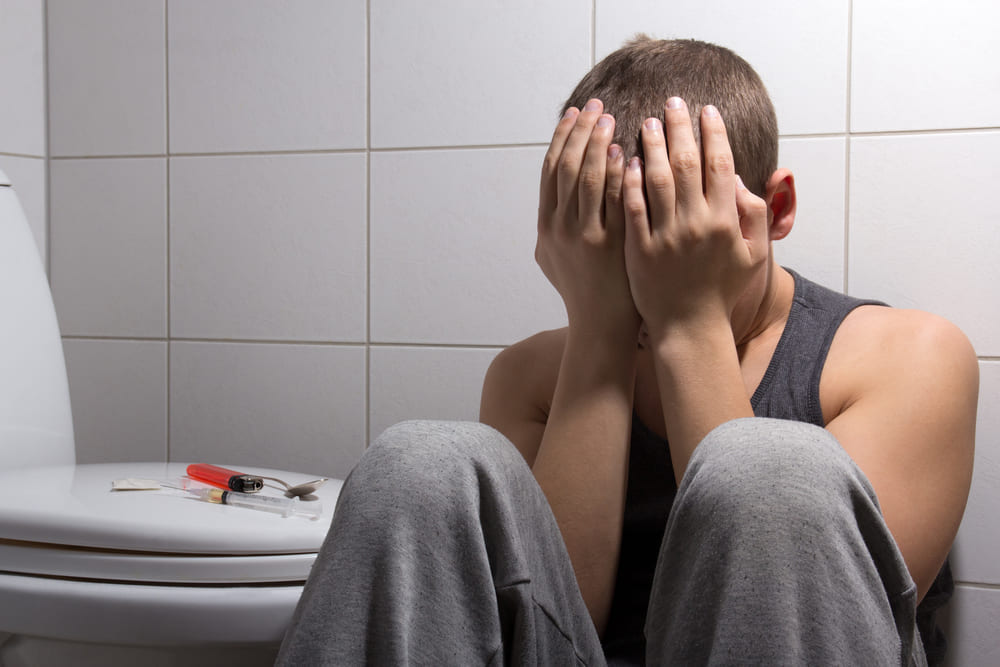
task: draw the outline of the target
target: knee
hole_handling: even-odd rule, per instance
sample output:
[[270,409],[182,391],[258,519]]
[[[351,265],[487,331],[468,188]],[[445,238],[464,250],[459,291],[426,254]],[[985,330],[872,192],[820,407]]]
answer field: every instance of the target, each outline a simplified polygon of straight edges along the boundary
[[515,465],[520,458],[520,464],[525,465],[513,445],[501,434],[489,426],[472,422],[426,421],[405,421],[390,427],[372,442],[345,485],[345,492],[381,496],[385,498],[405,498],[414,506],[434,502],[442,496],[452,496],[463,487],[474,485],[481,470]]
[[778,518],[790,513],[801,519],[823,520],[838,505],[851,504],[864,497],[875,504],[875,495],[867,479],[832,434],[818,426],[785,420],[752,418],[731,421],[713,430],[696,448],[681,486],[683,493],[699,499],[699,506],[711,507],[714,517],[723,515],[742,523]]

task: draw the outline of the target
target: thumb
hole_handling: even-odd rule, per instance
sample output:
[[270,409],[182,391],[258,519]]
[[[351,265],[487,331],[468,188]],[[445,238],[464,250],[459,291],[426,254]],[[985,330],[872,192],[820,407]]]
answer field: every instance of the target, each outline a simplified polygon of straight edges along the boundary
[[742,237],[749,240],[759,235],[762,230],[754,229],[759,226],[766,228],[767,222],[767,206],[765,200],[757,196],[745,186],[741,177],[737,174],[736,193],[736,202]]

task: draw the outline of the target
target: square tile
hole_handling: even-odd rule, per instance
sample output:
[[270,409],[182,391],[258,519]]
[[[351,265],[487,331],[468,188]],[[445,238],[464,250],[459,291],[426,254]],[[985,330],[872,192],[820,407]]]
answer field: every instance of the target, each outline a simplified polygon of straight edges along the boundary
[[52,288],[63,334],[161,337],[166,335],[166,167],[164,158],[139,158],[135,159],[59,160],[51,164],[52,210],[51,228]]
[[372,440],[390,426],[404,420],[427,419],[465,421],[478,421],[482,386],[486,371],[499,350],[486,348],[448,348],[375,346],[370,351],[370,435]]
[[846,139],[842,137],[826,138],[800,138],[782,139],[779,143],[779,165],[791,169],[795,178],[797,197],[797,211],[795,225],[787,238],[774,243],[775,256],[782,265],[791,267],[812,280],[838,291],[844,291],[844,253],[846,218]]
[[170,164],[171,336],[178,337],[317,341],[363,341],[365,336],[366,280],[366,174],[364,154],[261,156],[176,158]]
[[0,168],[11,182],[29,224],[43,263],[47,267],[48,262],[47,257],[48,235],[47,227],[46,162],[41,158],[16,157],[0,155]]
[[46,153],[45,47],[44,0],[4,0],[0,10],[0,66],[3,72],[4,100],[0,107],[0,152],[43,157]]
[[167,346],[166,342],[89,340],[65,339],[63,343],[69,381],[78,463],[90,463],[167,460]]
[[656,0],[596,0],[596,58],[601,59],[639,32],[662,39],[691,38],[712,42],[732,49],[751,64],[767,86],[776,109],[779,130],[783,135],[795,134],[841,132],[846,129],[848,60],[848,0],[823,0],[805,3],[794,0],[780,0],[764,3],[735,3],[724,0],[679,0],[667,3]]
[[970,585],[958,585],[952,600],[946,610],[946,617],[943,625],[948,641],[947,664],[957,667],[989,667],[1000,663],[1000,634],[996,633],[1000,625],[1000,590]]
[[361,346],[339,346],[173,342],[171,346],[170,371],[171,375],[170,454],[171,461],[209,462],[218,464],[270,467],[320,476],[344,478],[358,461],[365,447],[365,349]]
[[386,0],[371,0],[371,142],[377,148],[513,143],[549,142],[563,102],[590,65],[590,4],[575,0],[556,0],[540,3],[523,0],[488,0],[476,2],[441,0],[431,3],[403,3]]
[[163,154],[166,148],[166,82],[165,20],[163,0],[87,0],[48,0],[48,42],[50,154],[54,156],[104,156]]
[[170,152],[233,152],[313,149],[364,148],[366,132],[366,12],[364,0],[297,0],[291,3],[230,1],[172,0],[168,5],[169,23]]
[[51,284],[62,332],[67,335],[162,337],[166,336],[166,160],[162,158],[121,158],[117,159],[57,160],[51,162]]
[[375,342],[505,345],[543,329],[565,325],[565,310],[558,295],[535,263],[538,178],[544,148],[513,148],[509,149],[390,152],[372,154],[371,189],[371,338]]
[[1000,417],[995,406],[1000,405],[1000,361],[980,361],[980,388],[974,473],[971,491],[962,524],[953,549],[952,562],[955,578],[961,581],[1000,585],[1000,516],[996,513],[1000,505],[1000,486],[997,482],[1000,478]]
[[851,138],[849,269],[849,289],[852,294],[882,299],[894,306],[930,310],[956,323],[971,339],[979,355],[1000,356],[1000,309],[991,306],[997,303],[997,286],[1000,282],[1000,233],[1000,216],[995,200],[995,175],[1000,173],[1000,131]]
[[906,3],[904,11],[894,0],[868,0],[852,5],[851,131],[857,132],[992,127],[1000,125],[1000,43],[995,35],[1000,19],[1000,7],[997,3],[980,0],[957,0],[949,3],[945,12],[940,4],[926,0]]

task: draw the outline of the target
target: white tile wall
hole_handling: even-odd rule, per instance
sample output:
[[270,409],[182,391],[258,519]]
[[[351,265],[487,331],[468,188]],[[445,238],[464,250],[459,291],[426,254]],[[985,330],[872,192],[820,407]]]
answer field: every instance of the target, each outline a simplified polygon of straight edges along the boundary
[[163,0],[48,0],[48,59],[50,151],[54,156],[163,154],[166,144],[165,21]]
[[176,153],[364,148],[366,128],[366,29],[365,0],[297,0],[293,2],[247,2],[243,0],[169,0],[170,149]]
[[957,581],[986,583],[1000,587],[1000,518],[997,513],[1000,503],[1000,412],[997,407],[1000,396],[1000,361],[980,361],[980,395],[977,428],[978,433],[973,483],[966,511],[953,551],[952,563],[954,575]]
[[4,0],[0,5],[0,67],[3,90],[0,108],[0,152],[43,157],[46,153],[45,121],[44,0]]
[[340,346],[173,342],[170,351],[170,460],[211,462],[232,465],[271,467],[343,479],[358,461],[365,446],[365,349],[361,346]]
[[561,105],[579,78],[590,68],[590,3],[582,0],[552,0],[542,3],[527,0],[435,0],[431,2],[402,3],[391,0],[371,0],[371,134],[373,147],[445,146],[549,141]]
[[43,263],[47,265],[47,252],[48,238],[47,229],[46,162],[44,157],[25,157],[4,155],[0,154],[0,168],[10,180],[30,226]]
[[1000,280],[1000,213],[995,200],[995,179],[1000,170],[1000,132],[904,135],[855,138],[851,140],[849,290],[853,294],[877,297],[899,307],[914,307],[936,312],[954,321],[966,332],[980,355],[1000,356],[1000,312],[996,290]]
[[1000,626],[1000,589],[977,586],[958,585],[949,609],[948,627],[949,648],[947,664],[953,667],[994,667],[1000,663],[1000,643],[997,639],[997,630]]
[[779,165],[791,169],[794,174],[798,201],[796,220],[792,232],[784,239],[774,244],[774,254],[782,265],[807,273],[810,279],[839,291],[844,290],[844,270],[846,161],[846,140],[842,137],[824,138],[796,138],[782,139],[779,144]]
[[366,232],[365,227],[366,168],[363,154],[304,155],[174,158],[170,165],[171,335],[178,337],[327,341],[364,341],[365,329]]
[[77,463],[95,463],[125,461],[167,461],[167,344],[163,342],[119,340],[69,340],[64,341],[64,351],[70,383],[77,457]]
[[[375,437],[392,424],[411,419],[432,419],[466,421],[478,421],[483,376],[499,349],[407,347],[376,346],[372,348],[370,359],[370,393],[369,416],[371,438]],[[422,391],[414,391],[414,387],[422,387]]]
[[932,0],[918,0],[906,3],[905,8],[894,0],[867,0],[853,4],[851,107],[851,127],[854,132],[994,127],[1000,120],[1000,42],[996,36],[1000,7],[991,0],[954,0],[945,7]]
[[691,38],[718,43],[734,50],[754,66],[766,85],[776,108],[780,133],[792,134],[843,132],[846,128],[849,10],[849,0],[818,0],[806,3],[795,0],[774,0],[764,3],[738,3],[725,0],[596,0],[596,51],[598,60],[618,48],[635,34],[642,32],[656,38]]
[[166,160],[162,158],[52,160],[50,166],[52,201],[51,285],[62,332],[67,335],[145,337],[165,337],[167,329],[166,298]]
[[372,277],[371,288],[372,340],[382,342],[505,345],[541,329],[564,325],[564,312],[560,299],[533,260],[537,215],[537,182],[543,148],[508,148],[504,149],[390,152],[372,154],[371,209]]

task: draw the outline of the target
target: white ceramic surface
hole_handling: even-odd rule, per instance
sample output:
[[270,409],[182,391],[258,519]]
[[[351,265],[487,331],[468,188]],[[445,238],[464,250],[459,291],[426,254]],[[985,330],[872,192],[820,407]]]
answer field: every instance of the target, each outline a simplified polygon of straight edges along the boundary
[[[249,555],[315,553],[326,535],[341,485],[333,479],[316,492],[323,509],[321,518],[317,521],[230,506],[222,506],[157,491],[111,491],[112,480],[124,478],[174,479],[185,475],[186,463],[120,463],[36,467],[0,473],[0,539],[98,549],[179,554]],[[293,484],[316,478],[309,475],[271,469],[223,464],[227,468],[281,478]]]
[[6,471],[26,466],[74,462],[75,454],[68,388],[58,326],[45,274],[30,231],[13,189],[8,186],[0,186],[0,300],[3,315],[0,320],[0,449]]

